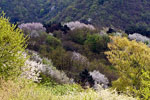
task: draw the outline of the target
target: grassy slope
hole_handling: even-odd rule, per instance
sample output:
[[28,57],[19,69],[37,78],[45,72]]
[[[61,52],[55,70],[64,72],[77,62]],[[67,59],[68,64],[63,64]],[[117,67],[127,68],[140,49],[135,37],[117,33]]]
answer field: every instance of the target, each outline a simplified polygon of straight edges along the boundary
[[[118,95],[118,94],[108,89],[109,90],[104,90],[102,89],[96,92],[91,89],[85,90],[78,89],[81,87],[77,85],[73,85],[76,87],[69,86],[71,85],[66,86],[66,93],[61,95],[58,94],[64,90],[63,85],[56,86],[50,87],[45,87],[37,84],[30,81],[24,80],[10,81],[6,82],[1,80],[2,89],[0,89],[0,100],[136,100],[136,99],[122,95]],[[53,91],[57,91],[57,94],[54,94]]]

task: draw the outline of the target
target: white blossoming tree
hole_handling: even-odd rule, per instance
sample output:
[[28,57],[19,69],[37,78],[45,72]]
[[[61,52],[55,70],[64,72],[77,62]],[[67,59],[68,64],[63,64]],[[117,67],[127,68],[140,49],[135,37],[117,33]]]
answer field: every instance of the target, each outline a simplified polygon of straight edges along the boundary
[[[42,58],[44,59],[40,58],[40,57],[36,52],[30,51],[29,52],[31,55],[30,59],[26,61],[26,67],[23,67],[24,73],[23,71],[22,76],[28,79],[30,79],[34,81],[35,82],[40,82],[41,78],[40,75],[41,73],[47,76],[48,77],[52,78],[54,80],[59,83],[73,83],[73,80],[68,78],[65,73],[56,69],[52,64],[51,60],[46,59],[48,58]],[[43,63],[43,59],[44,61],[46,63]]]
[[46,27],[45,29],[41,23],[37,23],[33,22],[34,23],[24,23],[18,26],[19,28],[23,30],[25,34],[30,36],[31,38],[35,38],[40,36],[41,33],[46,32]]
[[150,38],[147,37],[137,33],[133,33],[135,34],[129,34],[128,38],[132,40],[140,41],[149,45],[150,45]]
[[97,88],[97,84],[99,84],[103,86],[103,88],[108,88],[109,81],[107,77],[99,72],[99,71],[94,70],[93,72],[90,72],[90,74],[95,82],[94,88]]
[[70,22],[63,24],[66,25],[72,30],[80,28],[87,28],[93,30],[95,30],[95,27],[93,25],[87,24],[89,25],[82,23],[78,22],[80,21],[76,21],[74,22]]

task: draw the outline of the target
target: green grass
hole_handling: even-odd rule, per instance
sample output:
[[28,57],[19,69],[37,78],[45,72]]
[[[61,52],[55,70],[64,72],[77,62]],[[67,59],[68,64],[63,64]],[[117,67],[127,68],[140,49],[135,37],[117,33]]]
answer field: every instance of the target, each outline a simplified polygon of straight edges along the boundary
[[80,86],[76,84],[71,85],[65,84],[67,85],[55,85],[51,86],[39,85],[31,81],[20,79],[22,80],[10,81],[10,80],[6,82],[6,81],[1,80],[0,83],[1,83],[0,96],[0,100],[137,100],[131,97],[128,97],[124,95],[119,95],[114,91],[108,90],[110,89],[105,90],[101,88],[100,89],[99,91],[95,91],[91,89],[83,90]]

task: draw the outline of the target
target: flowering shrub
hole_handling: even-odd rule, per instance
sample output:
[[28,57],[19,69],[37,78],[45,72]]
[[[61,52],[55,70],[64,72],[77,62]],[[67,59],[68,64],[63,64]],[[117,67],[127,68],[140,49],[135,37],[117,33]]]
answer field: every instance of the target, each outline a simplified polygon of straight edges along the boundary
[[99,71],[94,70],[93,72],[89,72],[93,79],[94,79],[95,83],[94,89],[95,88],[97,88],[97,84],[99,84],[103,86],[103,88],[108,88],[109,81],[107,77],[99,72]]
[[97,90],[99,85],[100,85],[104,88],[108,88],[109,80],[108,81],[107,77],[104,77],[106,76],[100,73],[100,72],[95,70],[91,72],[90,72],[86,69],[79,74],[80,78],[81,86],[82,84],[83,88],[91,87],[95,89],[96,90]]
[[19,28],[23,30],[25,34],[30,36],[31,38],[34,37],[32,38],[39,37],[42,32],[46,32],[46,27],[45,29],[41,23],[36,23],[32,22],[34,23],[24,23],[18,26]]
[[103,64],[106,62],[102,62],[104,61],[100,59],[98,60],[94,60],[91,62],[90,63],[89,70],[91,71],[95,71],[93,70],[99,71],[99,72],[107,77],[109,81],[109,84],[107,85],[111,85],[111,82],[118,79],[118,75],[117,70],[116,71],[113,65],[107,65]]
[[73,61],[77,61],[84,64],[85,63],[87,63],[88,65],[89,62],[87,58],[87,57],[84,56],[79,53],[75,52],[73,52],[72,55],[72,59]]
[[[49,60],[45,58],[44,57],[42,61],[41,59],[36,52],[32,52],[30,51],[28,52],[32,53],[31,59],[26,61],[26,66],[28,67],[23,68],[24,72],[23,72],[22,76],[24,76],[28,79],[31,79],[36,82],[40,82],[40,81],[42,77],[40,77],[40,73],[41,73],[47,76],[48,77],[50,77],[57,82],[62,83],[72,83],[73,81],[73,80],[68,78],[64,72],[58,70],[54,67],[53,66],[50,60]],[[43,62],[44,59],[44,64]]]
[[65,23],[65,25],[66,25],[72,30],[80,28],[87,28],[93,30],[95,30],[95,27],[91,25],[87,24],[89,25],[87,25],[83,23],[78,22],[80,21],[77,21],[73,22]]
[[129,34],[128,38],[132,40],[140,41],[148,44],[150,43],[150,38],[147,37],[137,33],[133,33],[135,34]]
[[90,67],[90,65],[89,67],[90,63],[87,57],[82,55],[81,54],[76,52],[72,52],[71,58],[72,64],[72,68],[73,72],[77,74],[87,68]]
[[40,63],[35,62],[37,61],[33,61],[27,60],[25,64],[26,67],[23,68],[23,71],[22,76],[26,77],[25,78],[33,80],[35,82],[40,82],[41,79],[40,76],[41,71],[39,70],[44,66]]
[[39,54],[33,51],[28,50],[28,54],[30,55],[30,60],[34,61],[38,63],[42,63],[42,58],[38,55]]

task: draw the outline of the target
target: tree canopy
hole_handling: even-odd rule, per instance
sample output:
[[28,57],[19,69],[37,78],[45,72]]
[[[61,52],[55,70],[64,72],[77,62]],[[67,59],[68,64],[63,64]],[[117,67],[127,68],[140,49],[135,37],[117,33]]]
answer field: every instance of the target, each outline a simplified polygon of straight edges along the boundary
[[0,19],[0,78],[4,78],[5,79],[10,77],[14,77],[19,74],[21,69],[20,69],[24,64],[26,58],[25,55],[25,50],[26,46],[25,41],[26,43],[26,38],[25,38],[23,33],[20,29],[16,28],[16,26],[12,24],[10,24],[8,18],[5,17],[4,14],[1,14]]
[[148,100],[145,98],[149,98],[150,89],[149,85],[150,79],[150,58],[150,48],[145,44],[141,42],[137,42],[134,40],[130,41],[126,38],[116,37],[112,37],[111,36],[112,42],[108,44],[110,51],[106,52],[107,56],[107,57],[112,64],[116,66],[114,67],[118,70],[120,77],[119,79],[113,82],[113,87],[122,92],[125,91],[129,91],[129,92],[134,94],[134,96],[139,96],[140,98],[144,98],[144,100]]

